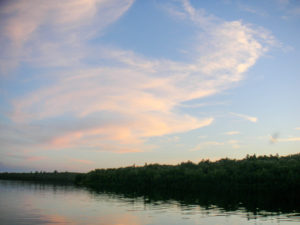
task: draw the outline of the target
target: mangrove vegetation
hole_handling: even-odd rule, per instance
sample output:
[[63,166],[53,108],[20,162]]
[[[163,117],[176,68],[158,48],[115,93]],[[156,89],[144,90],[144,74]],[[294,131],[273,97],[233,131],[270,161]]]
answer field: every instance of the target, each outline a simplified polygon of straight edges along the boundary
[[13,180],[31,181],[36,182],[59,183],[63,183],[74,184],[76,179],[76,176],[80,175],[80,173],[68,172],[58,172],[56,171],[52,172],[38,171],[34,171],[36,172],[24,173],[10,173],[4,172],[6,173],[0,173],[0,179]]
[[90,187],[98,189],[102,189],[142,193],[153,192],[157,191],[161,192],[188,193],[196,193],[200,191],[211,192],[254,192],[279,193],[282,195],[286,193],[300,195],[300,153],[293,155],[281,157],[277,156],[248,156],[242,160],[228,159],[222,159],[215,162],[204,160],[198,163],[186,162],[176,165],[165,165],[153,164],[141,166],[135,166],[113,169],[97,169],[85,174],[78,174],[75,179],[76,184]]

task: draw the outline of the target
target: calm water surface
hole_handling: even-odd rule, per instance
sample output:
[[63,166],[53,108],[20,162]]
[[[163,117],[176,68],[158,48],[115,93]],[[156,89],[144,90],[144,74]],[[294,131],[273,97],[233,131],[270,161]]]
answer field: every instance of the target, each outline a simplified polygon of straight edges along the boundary
[[254,214],[242,208],[232,211],[226,211],[221,208],[212,206],[207,208],[191,204],[183,204],[175,200],[155,201],[147,201],[143,198],[129,198],[118,195],[92,192],[86,189],[69,186],[42,184],[14,181],[0,181],[0,225],[37,224],[90,224],[113,225],[158,225],[205,224],[218,225],[229,224],[227,225],[248,224],[265,225],[270,224],[293,225],[300,224],[300,215],[296,213],[273,213],[264,211]]

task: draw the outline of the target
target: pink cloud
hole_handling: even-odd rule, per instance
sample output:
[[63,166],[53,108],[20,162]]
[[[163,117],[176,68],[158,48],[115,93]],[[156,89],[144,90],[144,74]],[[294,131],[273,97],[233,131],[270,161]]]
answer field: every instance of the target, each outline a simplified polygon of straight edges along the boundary
[[47,148],[53,148],[57,149],[64,148],[84,148],[88,147],[102,151],[111,151],[120,153],[139,152],[147,150],[147,147],[143,145],[147,138],[155,136],[160,136],[173,133],[186,131],[209,125],[214,120],[210,118],[201,121],[188,116],[185,116],[180,119],[171,114],[164,117],[161,116],[145,115],[135,119],[135,121],[110,125],[104,125],[90,129],[78,130],[73,132],[65,133],[52,139],[47,145]]
[[[33,0],[25,1],[11,1],[1,6],[0,11],[4,19],[2,25],[0,40],[5,41],[5,45],[1,52],[6,56],[0,59],[0,72],[7,73],[21,62],[30,62],[33,64],[53,66],[64,66],[74,64],[75,62],[80,63],[81,55],[87,52],[79,46],[85,46],[84,41],[93,36],[101,34],[108,25],[114,22],[119,18],[129,9],[134,0],[82,0],[64,1],[54,0],[48,1],[38,4]],[[43,31],[45,26],[47,31]],[[79,50],[74,52],[74,48]]]
[[[188,131],[210,125],[215,119],[209,116],[202,118],[184,114],[178,109],[184,102],[217,94],[234,86],[244,78],[244,74],[266,50],[267,42],[273,39],[266,31],[258,32],[240,21],[226,22],[210,17],[192,7],[187,0],[183,2],[183,17],[193,23],[197,31],[205,33],[194,44],[195,48],[191,52],[192,60],[186,62],[148,58],[127,50],[101,46],[91,47],[87,41],[96,36],[101,37],[105,28],[123,15],[134,2],[121,0],[101,1],[91,0],[87,2],[82,0],[64,2],[53,0],[35,7],[36,3],[31,1],[12,3],[3,10],[7,13],[15,13],[15,17],[9,17],[4,23],[7,27],[5,35],[13,42],[17,43],[22,53],[15,55],[16,61],[23,60],[29,65],[56,68],[60,66],[57,73],[48,75],[40,74],[51,81],[49,85],[38,88],[25,95],[17,97],[12,103],[12,112],[10,117],[18,129],[16,130],[29,140],[33,140],[33,145],[26,143],[28,148],[34,145],[36,149],[88,148],[118,152],[135,152],[147,149],[146,143],[149,138]],[[70,118],[76,125],[64,121],[48,130],[31,124],[43,124],[43,120],[54,120],[61,117]],[[90,65],[83,62],[91,60],[106,63],[104,64]],[[257,118],[236,114],[234,115],[256,122]],[[49,36],[42,32],[42,26],[49,28]],[[13,28],[9,29],[9,23]]]

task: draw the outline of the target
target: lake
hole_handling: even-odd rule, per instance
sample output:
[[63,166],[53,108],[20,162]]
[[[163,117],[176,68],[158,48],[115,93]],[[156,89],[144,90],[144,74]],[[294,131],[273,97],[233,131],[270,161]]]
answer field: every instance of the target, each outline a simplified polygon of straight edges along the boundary
[[300,223],[300,213],[292,210],[286,212],[281,212],[280,209],[269,211],[263,210],[251,211],[241,205],[232,209],[211,204],[205,206],[193,203],[188,203],[184,201],[171,199],[151,199],[142,196],[136,197],[131,197],[119,194],[98,192],[70,185],[62,185],[0,180],[0,225],[37,224],[74,224],[78,225],[85,224],[118,225],[185,225],[199,224],[218,225],[229,224],[227,225],[248,224],[265,225],[269,224],[294,225]]

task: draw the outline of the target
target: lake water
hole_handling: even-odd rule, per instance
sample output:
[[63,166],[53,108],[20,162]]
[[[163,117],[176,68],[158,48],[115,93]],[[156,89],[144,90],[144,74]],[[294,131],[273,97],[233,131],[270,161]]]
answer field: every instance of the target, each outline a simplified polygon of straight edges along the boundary
[[232,225],[245,224],[266,225],[270,224],[293,225],[300,224],[300,214],[293,212],[286,213],[262,211],[253,213],[242,207],[230,211],[213,205],[205,207],[195,204],[187,204],[174,200],[157,200],[151,201],[142,197],[125,197],[121,195],[102,193],[97,193],[86,189],[73,186],[69,186],[41,184],[26,182],[0,180],[0,225],[37,224],[77,224],[126,225],[190,225],[194,224],[221,225],[228,224]]

